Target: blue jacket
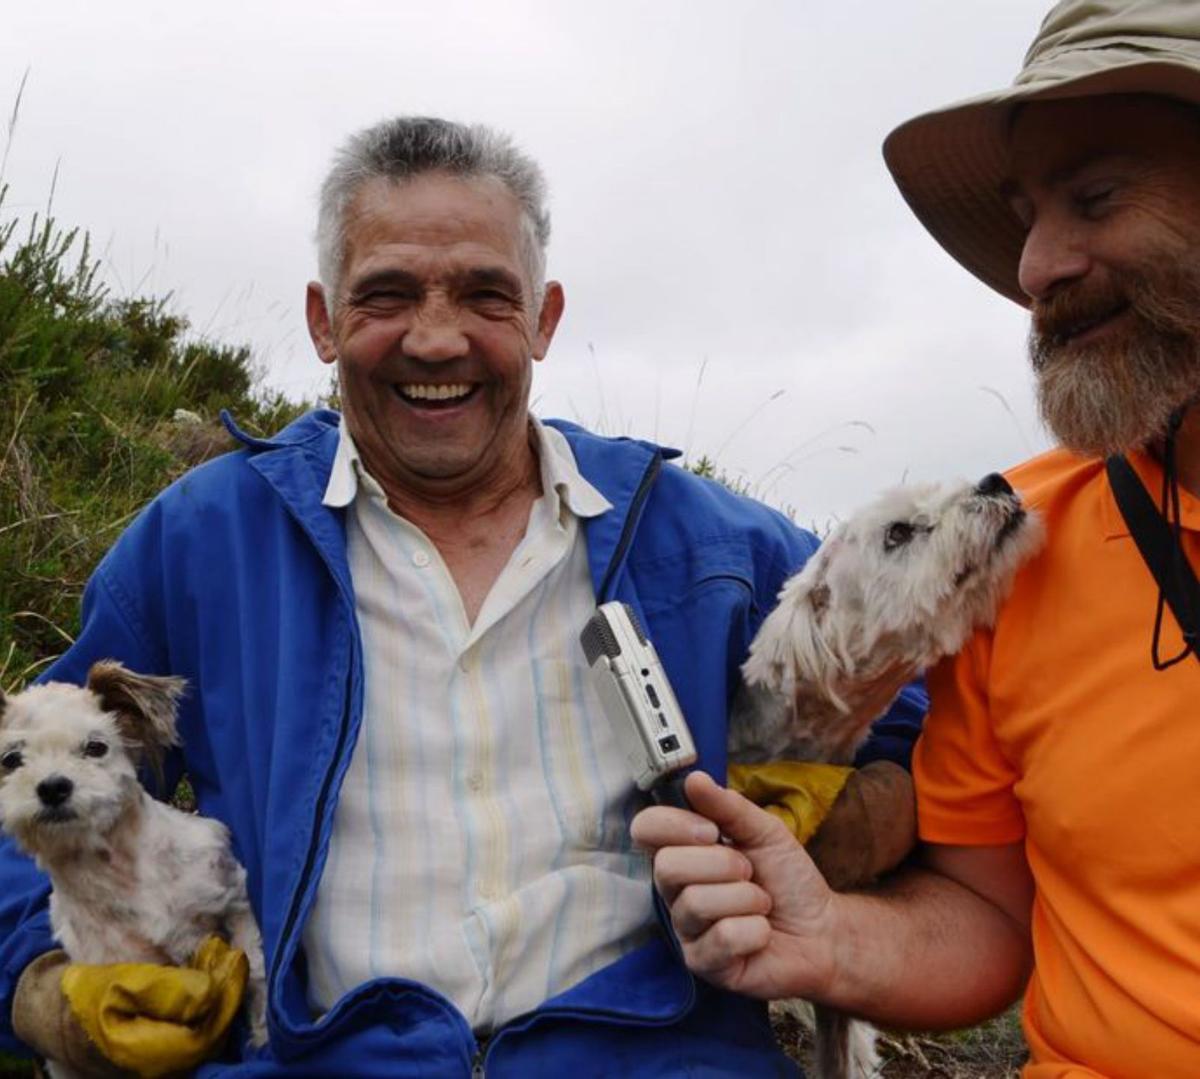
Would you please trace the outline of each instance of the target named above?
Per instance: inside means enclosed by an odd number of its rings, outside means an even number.
[[[777,1050],[762,1004],[708,987],[688,975],[669,932],[498,1031],[483,1056],[463,1016],[436,991],[402,978],[379,978],[356,988],[315,1024],[308,1014],[301,935],[325,861],[338,791],[361,723],[363,664],[345,543],[344,514],[321,504],[337,441],[337,415],[320,411],[303,417],[269,441],[237,434],[247,448],[202,466],[181,478],[148,506],[99,565],[85,593],[81,635],[45,678],[82,682],[92,661],[111,656],[142,672],[182,674],[193,688],[178,717],[185,751],[169,763],[168,782],[187,770],[201,811],[229,824],[263,934],[269,981],[270,1045],[251,1060],[204,1065],[199,1076],[469,1076],[480,1061],[491,1076],[795,1075],[797,1069]],[[670,454],[644,442],[596,437],[573,425],[561,424],[581,470],[615,508],[586,524],[589,561],[598,599],[623,599],[637,610],[658,650],[694,734],[703,769],[724,776],[727,705],[750,640],[785,579],[816,549],[816,540],[772,511],[662,462]],[[0,1047],[20,1049],[8,1024],[14,983],[30,959],[54,946],[46,908],[48,883],[29,861],[6,845],[0,851]],[[919,728],[926,701],[911,689],[881,724],[871,753],[904,757]]]

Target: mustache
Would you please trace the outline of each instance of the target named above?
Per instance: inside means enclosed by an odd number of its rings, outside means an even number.
[[[1035,302],[1032,311],[1031,333],[1036,343],[1050,349],[1059,347],[1080,333],[1132,305],[1128,283],[1110,278],[1103,282],[1086,285],[1081,284],[1059,293],[1044,301]]]
[[[1040,370],[1072,338],[1098,323],[1127,309],[1131,310],[1143,329],[1166,337],[1200,338],[1200,307],[1195,303],[1200,294],[1200,271],[1181,261],[1165,260],[1159,264],[1109,271],[1102,279],[1078,283],[1042,301],[1035,301],[1031,309],[1031,356],[1036,370]]]

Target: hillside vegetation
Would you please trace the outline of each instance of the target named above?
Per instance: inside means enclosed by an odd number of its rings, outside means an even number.
[[[13,690],[51,661],[76,634],[79,599],[89,572],[122,528],[145,503],[186,468],[232,446],[216,419],[220,408],[229,408],[244,427],[259,434],[274,431],[305,408],[260,387],[247,349],[210,342],[190,335],[186,319],[170,310],[167,297],[115,298],[99,282],[98,265],[84,236],[49,219],[0,224],[0,688]]]

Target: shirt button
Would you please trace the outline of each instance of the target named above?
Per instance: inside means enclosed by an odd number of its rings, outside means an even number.
[[[467,784],[470,789],[477,792],[482,788],[483,782],[482,776],[477,771],[468,775],[467,780]]]
[[[417,550],[412,556],[412,561],[415,566],[419,568],[424,568],[430,564],[430,556],[425,550]]]

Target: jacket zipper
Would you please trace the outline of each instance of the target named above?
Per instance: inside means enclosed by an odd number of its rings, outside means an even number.
[[[315,807],[313,836],[310,842],[305,861],[280,939],[280,943],[268,982],[268,994],[278,978],[284,955],[298,915],[299,906],[315,860],[319,834],[326,804],[332,785],[333,777],[341,758],[349,724],[348,719],[351,703],[353,662],[347,678],[346,693],[339,725],[338,735],[330,765],[325,774]]]
[[[645,502],[662,466],[662,456],[656,452],[650,462],[631,501],[629,510],[621,535],[597,593],[598,601],[603,602],[608,596],[617,572],[623,563],[633,538]]]

